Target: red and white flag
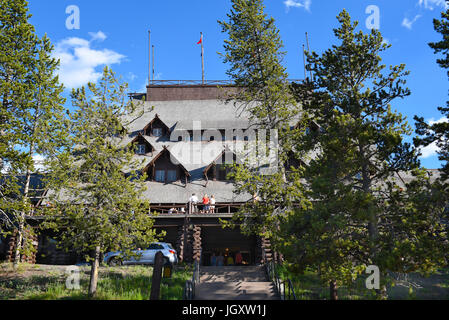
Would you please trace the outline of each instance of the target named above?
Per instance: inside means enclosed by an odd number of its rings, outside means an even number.
[[[201,33],[201,37],[200,40],[196,43],[198,44],[202,44],[203,39],[203,35]]]

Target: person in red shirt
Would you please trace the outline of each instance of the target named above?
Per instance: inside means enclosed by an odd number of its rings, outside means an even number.
[[[210,202],[209,198],[207,194],[205,194],[202,200],[203,206],[203,212],[205,213],[209,213],[210,208],[209,203]]]

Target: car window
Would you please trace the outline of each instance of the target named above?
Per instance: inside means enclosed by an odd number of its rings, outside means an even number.
[[[148,249],[149,250],[154,250],[159,249],[159,245],[157,244],[151,244]]]
[[[173,249],[172,245],[169,243],[167,243],[168,248]]]

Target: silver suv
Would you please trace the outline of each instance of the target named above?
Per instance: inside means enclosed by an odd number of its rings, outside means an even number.
[[[175,251],[170,243],[158,242],[150,245],[148,249],[142,250],[133,250],[133,253],[135,253],[140,257],[129,257],[128,259],[124,259],[121,255],[122,251],[113,252],[109,252],[105,254],[104,258],[104,262],[111,266],[121,265],[138,264],[154,264],[155,256],[158,251],[162,252],[164,259],[164,264],[170,263],[173,264],[177,264],[178,260],[176,251]]]

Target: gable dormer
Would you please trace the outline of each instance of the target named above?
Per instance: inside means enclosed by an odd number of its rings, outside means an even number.
[[[223,181],[227,181],[229,180],[227,176],[231,172],[233,164],[240,164],[235,153],[227,149],[226,149],[208,166],[205,168],[204,173],[206,180]]]
[[[159,117],[157,113],[154,118],[143,130],[143,134],[147,136],[150,136],[159,138],[169,136],[170,132],[170,129]]]
[[[152,181],[164,183],[170,183],[184,180],[187,184],[187,180],[190,175],[187,169],[178,161],[174,158],[168,149],[164,146],[163,150],[143,169],[143,172],[147,174],[147,180]]]
[[[135,137],[131,143],[130,147],[134,149],[135,154],[140,155],[152,155],[155,150],[155,149],[145,138],[145,137],[140,134],[139,135]]]

